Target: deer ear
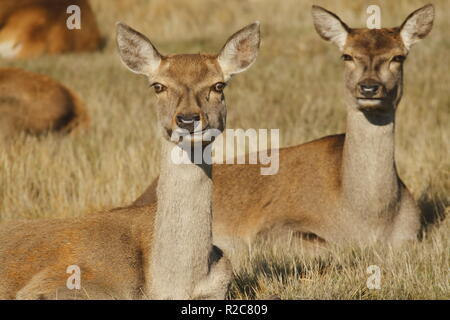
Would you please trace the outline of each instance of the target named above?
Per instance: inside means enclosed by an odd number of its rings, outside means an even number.
[[[431,30],[433,25],[434,17],[434,6],[431,4],[429,4],[413,12],[407,17],[403,23],[400,28],[400,35],[405,46],[409,50],[412,45],[417,42],[426,37]]]
[[[125,24],[119,22],[117,25],[117,33],[116,38],[118,50],[121,60],[128,69],[135,73],[146,75],[150,77],[155,73],[161,61],[161,56],[159,53],[147,37],[133,29]]]
[[[346,42],[347,36],[351,29],[335,14],[319,6],[313,5],[312,8],[312,15],[315,28],[318,34],[325,40],[330,41],[338,46],[341,51],[342,51]]]
[[[255,22],[247,26],[235,33],[229,38],[219,54],[217,59],[224,75],[225,79],[229,79],[233,75],[244,71],[250,67],[256,59],[258,53],[260,42],[260,22]]]

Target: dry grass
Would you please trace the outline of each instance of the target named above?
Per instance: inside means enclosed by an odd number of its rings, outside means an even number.
[[[92,0],[103,33],[108,41],[103,53],[59,56],[12,63],[3,61],[1,65],[13,65],[50,75],[76,90],[87,103],[92,119],[92,128],[77,136],[18,137],[2,145],[0,156],[0,217],[3,221],[11,219],[78,216],[99,210],[126,204],[135,199],[158,173],[158,149],[155,114],[152,106],[154,98],[144,79],[131,74],[120,63],[114,49],[114,22],[120,20],[133,26],[148,35],[163,53],[180,52],[217,51],[230,34],[254,20],[261,20],[263,43],[258,61],[249,71],[233,80],[227,91],[229,128],[281,128],[281,146],[299,144],[325,135],[345,131],[345,109],[340,97],[343,91],[342,68],[337,49],[320,39],[315,33],[310,16],[311,1],[227,0],[116,1]],[[396,253],[387,248],[332,248],[321,258],[309,259],[294,250],[287,253],[256,250],[238,271],[231,295],[235,298],[263,298],[273,293],[287,299],[321,298],[386,299],[450,298],[449,276],[450,264],[450,224],[448,219],[430,231],[422,242],[407,245]],[[405,93],[397,117],[397,157],[400,174],[417,199],[421,199],[427,213],[432,214],[450,203],[450,133],[449,54],[450,4],[447,0],[433,1],[437,10],[435,26],[429,38],[414,47],[405,67]],[[408,13],[426,3],[422,1],[313,1],[337,13],[352,26],[363,26],[365,22],[365,9],[369,4],[380,3],[383,26],[399,25]],[[379,265],[382,270],[382,290],[367,290],[367,265]]]

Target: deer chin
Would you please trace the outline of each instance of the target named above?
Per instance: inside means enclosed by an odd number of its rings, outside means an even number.
[[[387,111],[386,103],[386,99],[382,98],[357,98],[357,101],[358,109],[362,111],[376,112],[380,112]]]
[[[201,131],[195,132],[189,135],[183,137],[183,141],[189,142],[192,143],[203,143],[203,145],[207,145],[213,142],[218,135],[222,133],[219,129],[207,128]]]
[[[201,130],[198,130],[191,133],[184,129],[177,128],[171,131],[170,140],[175,143],[187,143],[191,144],[196,143],[203,143],[204,146],[212,142],[216,136],[217,136],[222,132],[218,129],[208,127]]]
[[[383,106],[383,99],[381,98],[357,98],[357,101],[360,108],[365,109],[375,108],[379,108]]]

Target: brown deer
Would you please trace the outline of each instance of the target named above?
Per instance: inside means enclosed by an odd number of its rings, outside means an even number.
[[[1,1],[0,6],[0,57],[12,59],[34,58],[46,54],[51,55],[69,52],[92,51],[99,49],[101,44],[101,38],[94,14],[87,0],[16,0],[14,1]],[[70,15],[67,10],[70,5],[77,5],[80,9],[81,24],[79,29],[69,29],[66,22]]]
[[[0,132],[4,135],[8,136],[18,132],[26,132],[32,134],[40,134],[52,131],[69,132],[76,128],[87,126],[89,122],[89,118],[86,111],[84,104],[74,92],[68,88],[47,76],[30,72],[16,68],[0,68]]]
[[[124,208],[76,219],[46,220],[7,223],[0,226],[0,299],[33,299],[70,298],[74,296],[66,287],[68,266],[77,265],[81,273],[82,292],[78,292],[77,298],[162,299],[224,299],[232,276],[232,269],[228,260],[212,242],[212,193],[211,166],[208,161],[193,162],[191,158],[178,165],[171,156],[175,152],[187,153],[188,148],[194,143],[203,152],[216,135],[225,129],[226,109],[223,89],[232,75],[244,71],[255,61],[259,46],[259,23],[254,23],[235,33],[227,42],[218,55],[194,54],[161,55],[145,36],[123,24],[117,25],[117,43],[122,61],[133,72],[146,75],[158,98],[157,110],[161,134],[160,138],[162,146],[161,175],[157,189],[158,204],[137,208]]]
[[[341,52],[344,65],[347,108],[347,134],[329,136],[304,144],[279,150],[280,171],[274,176],[262,176],[258,165],[214,165],[213,227],[214,243],[219,246],[231,257],[236,244],[251,245],[258,236],[263,235],[279,238],[288,230],[308,241],[303,244],[330,242],[338,243],[353,242],[365,244],[377,241],[397,245],[406,240],[416,239],[420,228],[420,211],[413,198],[398,176],[394,156],[394,144],[395,112],[402,95],[403,64],[412,45],[425,37],[431,30],[434,17],[433,5],[427,5],[410,14],[400,27],[379,29],[351,28],[334,14],[318,6],[313,6],[312,13],[315,28],[321,37],[337,45]],[[155,202],[155,181],[133,205],[137,206]]]

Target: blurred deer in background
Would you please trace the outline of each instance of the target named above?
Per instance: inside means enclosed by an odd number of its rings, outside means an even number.
[[[51,131],[70,132],[76,128],[87,126],[89,122],[89,118],[84,104],[77,95],[70,89],[47,76],[30,72],[16,68],[0,68],[0,134],[8,136],[20,132],[24,132],[37,135]]]
[[[101,38],[94,14],[87,0],[13,0],[13,1],[0,1],[0,57],[11,59],[35,58],[45,54],[52,55],[70,52],[93,51],[99,49],[101,45]],[[69,29],[66,22],[70,15],[66,9],[72,5],[77,5],[80,9],[80,29]]]

